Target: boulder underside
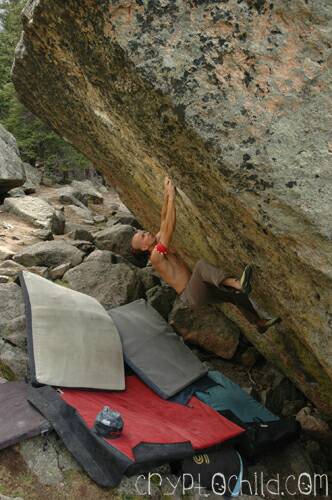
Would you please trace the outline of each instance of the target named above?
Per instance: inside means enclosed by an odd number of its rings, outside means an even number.
[[[20,98],[26,106],[89,158],[116,188],[124,202],[146,229],[158,230],[164,174],[171,175],[177,187],[177,228],[173,243],[191,266],[201,257],[238,277],[246,263],[253,262],[255,269],[253,297],[268,315],[280,315],[284,321],[262,337],[230,306],[223,306],[227,315],[236,321],[259,351],[278,366],[320,408],[332,416],[331,288],[332,274],[330,174],[332,153],[331,98],[332,35],[330,29],[332,13],[331,0],[253,1],[188,1],[81,0],[79,6],[75,0],[34,0],[28,2],[23,12],[24,31],[17,47],[12,77]]]

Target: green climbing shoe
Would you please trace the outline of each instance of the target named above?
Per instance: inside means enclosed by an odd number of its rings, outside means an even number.
[[[257,325],[257,329],[259,333],[264,333],[272,326],[281,322],[281,318],[279,317],[276,317],[266,320],[264,325]]]
[[[251,264],[248,264],[245,268],[242,275],[240,279],[240,284],[243,292],[248,295],[250,294],[252,289],[251,282],[253,268]]]

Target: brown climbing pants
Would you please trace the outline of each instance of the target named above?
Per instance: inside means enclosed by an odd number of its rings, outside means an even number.
[[[251,324],[256,324],[260,318],[251,300],[247,294],[237,291],[233,288],[227,287],[220,283],[227,278],[234,278],[234,276],[228,275],[222,270],[214,266],[203,260],[199,260],[196,264],[193,270],[192,275],[186,287],[180,295],[181,300],[193,309],[207,304],[227,302],[236,305],[241,312]]]

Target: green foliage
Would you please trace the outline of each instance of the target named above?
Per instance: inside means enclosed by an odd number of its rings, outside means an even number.
[[[23,160],[33,164],[36,162],[52,169],[66,171],[72,166],[86,168],[90,163],[82,154],[77,151],[24,106],[19,100],[10,76],[14,55],[15,48],[19,40],[22,29],[21,20],[21,12],[27,0],[0,0],[0,123],[15,136]]]

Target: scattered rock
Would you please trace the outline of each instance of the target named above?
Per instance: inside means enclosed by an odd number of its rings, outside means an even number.
[[[57,190],[58,198],[61,203],[66,204],[74,205],[78,207],[83,209],[87,207],[80,201],[76,198],[75,194],[75,190],[70,186],[65,186]]]
[[[296,416],[296,420],[301,424],[302,430],[306,432],[311,435],[321,439],[332,438],[332,433],[330,429],[328,424],[323,419],[318,416],[317,412],[314,412],[310,407],[305,407],[300,410]]]
[[[25,194],[30,194],[34,193],[39,185],[40,185],[42,177],[42,173],[36,168],[25,162],[24,164],[24,168],[26,179],[26,180],[22,187],[23,187]]]
[[[65,218],[64,209],[63,207],[60,209],[55,209],[55,214],[56,216],[53,225],[52,229],[53,233],[57,235],[61,235],[64,234],[65,224]]]
[[[107,221],[107,217],[103,215],[97,215],[93,217],[94,222],[97,223],[102,223]]]
[[[24,187],[18,187],[14,188],[7,192],[10,197],[17,198],[21,197],[26,196],[26,194],[23,188]]]
[[[220,309],[212,305],[202,307],[196,311],[192,311],[178,298],[175,303],[169,317],[169,322],[178,333],[187,341],[200,346],[207,350],[215,353],[225,359],[231,359],[235,353],[239,342],[240,330],[234,323],[224,316]]]
[[[40,239],[44,241],[50,241],[54,239],[52,231],[48,229],[36,229],[33,234]]]
[[[134,216],[134,215],[129,212],[126,212],[118,211],[111,217],[110,217],[107,223],[107,227],[111,227],[118,224],[127,225],[129,225],[138,229],[142,229],[142,227]]]
[[[105,250],[94,250],[92,253],[85,258],[85,262],[87,262],[95,260],[109,264],[128,263],[124,257],[113,252]]]
[[[276,414],[280,415],[282,412],[284,406],[287,401],[302,401],[304,406],[306,400],[305,396],[294,386],[290,380],[284,377],[278,384],[267,393],[266,401],[266,405],[269,410]]]
[[[62,218],[60,219],[55,209],[46,201],[40,198],[30,196],[26,196],[22,198],[6,198],[4,202],[4,207],[8,212],[12,213],[36,226],[36,227],[49,230],[56,234],[63,234],[64,228],[64,222]]]
[[[83,224],[88,222],[89,223],[94,224],[93,217],[91,211],[87,208],[86,207],[82,208],[74,205],[67,205],[63,208],[65,208],[65,216],[67,220],[71,220],[75,223]]]
[[[10,277],[4,275],[0,275],[0,284],[3,283],[7,283],[11,281]]]
[[[49,278],[49,272],[48,267],[38,266],[31,266],[33,267],[28,267],[27,270],[40,276],[47,279]]]
[[[19,156],[19,151],[14,136],[0,125],[0,193],[5,193],[11,189],[22,185],[25,181],[25,175],[23,163]]]
[[[296,400],[292,401],[285,401],[285,402],[282,409],[281,414],[283,417],[287,417],[294,416],[303,408],[304,404],[305,404],[303,400]]]
[[[12,251],[8,249],[4,248],[0,248],[0,261],[3,261],[11,259],[15,253]]]
[[[135,233],[135,229],[129,225],[116,224],[114,226],[105,228],[104,230],[100,231],[95,234],[95,243],[96,247],[102,250],[107,250],[112,251],[126,258],[130,262],[139,267],[145,267],[147,263],[147,255],[143,254],[133,255],[131,251],[131,239]]]
[[[65,263],[70,262],[72,266],[76,266],[82,262],[84,255],[84,253],[70,244],[62,240],[56,240],[54,241],[40,242],[26,247],[18,254],[14,255],[14,261],[28,267],[36,266],[47,267],[53,267]]]
[[[91,203],[96,204],[103,204],[104,199],[100,192],[96,189],[92,182],[88,180],[83,181],[79,181],[73,180],[71,186],[75,192],[75,197],[80,200],[83,204],[87,206]]]
[[[242,353],[241,357],[241,361],[244,366],[250,368],[254,366],[261,355],[260,354],[253,346],[251,346]]]
[[[156,285],[160,285],[160,279],[158,275],[157,275],[152,267],[153,266],[145,266],[147,267],[139,268],[138,270],[140,278],[146,291],[156,286]]]
[[[1,335],[2,337],[18,347],[25,349],[26,347],[26,318],[25,313],[12,319],[1,325]]]
[[[23,379],[27,374],[27,355],[25,351],[20,348],[15,346],[10,342],[0,337],[0,363],[4,365],[9,368],[11,372],[15,375],[15,378],[19,379]]]
[[[152,288],[148,289],[146,292],[147,301],[161,314],[166,321],[172,308],[177,295],[174,289],[169,286],[161,285],[157,285]]]
[[[86,254],[88,254],[94,251],[95,247],[92,242],[88,241],[80,240],[69,240],[67,241],[71,243],[70,244],[79,249]]]
[[[10,260],[6,261],[5,261],[0,264],[0,274],[11,278],[15,280],[17,277],[20,271],[24,270],[24,266],[14,261]]]
[[[106,262],[100,259],[92,259],[94,260],[85,261],[78,266],[66,272],[63,279],[73,289],[92,296],[104,305],[113,307],[122,305],[142,297],[144,292],[143,286],[135,269],[127,264],[123,263],[115,264]]]
[[[77,228],[72,230],[71,232],[67,233],[69,238],[73,240],[83,240],[87,241],[92,242],[94,241],[94,237],[91,232],[86,229],[84,227],[82,228]]]
[[[14,283],[10,283],[6,284],[0,284],[0,333],[3,326],[8,322],[20,316],[24,315],[25,312],[24,307],[23,293],[20,287]]]
[[[64,275],[71,267],[71,263],[67,262],[67,263],[62,264],[51,269],[49,269],[49,278],[54,281],[59,279],[61,280]]]
[[[81,470],[78,464],[66,449],[62,443],[57,437],[53,431],[46,437],[40,436],[24,441],[19,445],[20,453],[31,471],[36,475],[40,483],[46,485],[55,485],[64,480],[64,472],[68,470]]]

